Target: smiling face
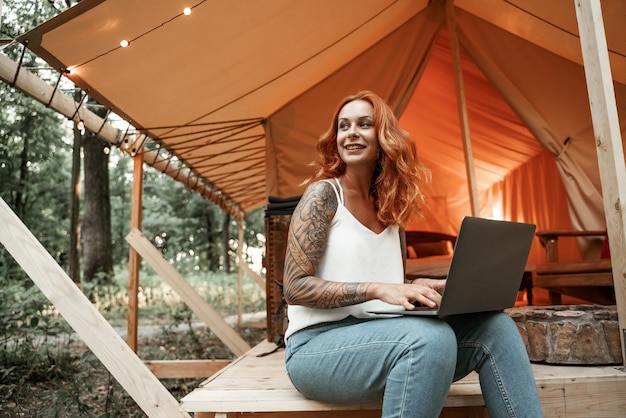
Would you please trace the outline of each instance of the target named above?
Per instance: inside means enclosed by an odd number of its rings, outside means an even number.
[[[364,164],[372,167],[375,167],[379,151],[379,146],[376,128],[374,124],[373,109],[372,105],[368,102],[363,100],[355,100],[346,104],[341,110],[338,116],[337,133],[337,148],[340,156],[347,166],[358,164]]]

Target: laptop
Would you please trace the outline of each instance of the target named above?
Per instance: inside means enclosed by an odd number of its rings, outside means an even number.
[[[418,307],[414,310],[405,310],[401,307],[367,311],[371,313],[388,315],[443,316],[477,312],[498,311],[512,307],[516,300],[535,232],[536,226],[532,224],[493,220],[473,217],[465,217],[462,222],[456,242],[440,306],[438,308]]]

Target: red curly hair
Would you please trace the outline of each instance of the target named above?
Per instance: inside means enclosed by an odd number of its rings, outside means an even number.
[[[337,145],[338,117],[341,110],[347,103],[358,100],[364,100],[372,105],[374,122],[380,148],[377,165],[372,178],[370,192],[374,199],[379,221],[384,225],[397,225],[403,228],[414,215],[419,214],[424,198],[420,185],[430,179],[430,172],[418,162],[416,147],[408,132],[400,126],[396,117],[386,101],[371,91],[363,91],[342,99],[334,113],[330,127],[317,141],[317,170],[308,182],[339,177],[345,172],[346,166],[339,156]]]

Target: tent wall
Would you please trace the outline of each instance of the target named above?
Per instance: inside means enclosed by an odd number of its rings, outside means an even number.
[[[569,228],[584,229],[604,229],[605,225],[599,176],[595,149],[588,99],[582,66],[521,38],[460,8],[456,8],[455,13],[462,50],[462,62],[479,193],[480,216],[536,223],[539,229]],[[425,209],[425,220],[416,220],[410,227],[455,233],[463,216],[470,214],[469,200],[458,118],[449,39],[445,25],[444,2],[433,2],[423,11],[365,52],[324,80],[291,101],[268,119],[267,130],[268,195],[285,197],[303,193],[302,181],[312,172],[311,168],[303,170],[314,158],[315,140],[328,126],[331,113],[340,98],[364,88],[373,90],[385,97],[401,117],[400,122],[414,137],[421,160],[433,173],[433,183],[425,187],[430,203]],[[617,105],[623,109],[626,98],[624,86],[616,82]],[[598,250],[583,245],[584,257]],[[544,256],[536,250],[537,263]],[[581,256],[573,249],[572,257]]]
[[[597,159],[589,157],[595,154],[595,142],[583,69],[580,65],[564,59],[466,13],[461,12],[457,18],[462,34],[462,43],[487,76],[497,87],[540,142],[554,155],[568,195],[573,226],[577,229],[597,230],[605,228],[605,224],[600,181]],[[623,84],[615,83],[618,107],[625,111],[626,91]]]
[[[315,141],[330,125],[330,118],[340,98],[364,89],[371,90],[385,98],[398,114],[402,112],[427,62],[427,55],[442,22],[439,9],[430,8],[403,25],[398,29],[312,88],[295,98],[268,118],[267,130],[268,150],[266,165],[268,169],[267,192],[269,196],[287,197],[302,194],[304,189],[301,183],[314,171],[309,165],[315,158]]]

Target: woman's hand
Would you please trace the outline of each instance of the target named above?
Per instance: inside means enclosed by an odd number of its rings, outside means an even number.
[[[372,283],[368,289],[368,293],[372,291],[372,299],[379,299],[387,303],[401,306],[408,310],[415,310],[415,304],[419,303],[429,307],[435,308],[439,306],[441,301],[441,293],[445,287],[446,280],[432,279],[415,279],[411,284],[400,284]]]

